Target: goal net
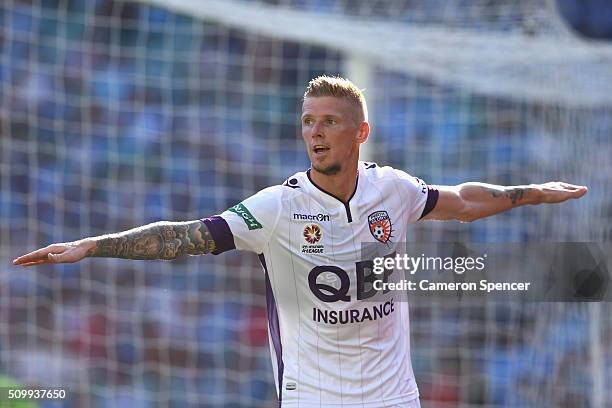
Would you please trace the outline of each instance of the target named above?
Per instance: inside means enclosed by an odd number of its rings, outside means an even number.
[[[592,241],[608,246],[612,236],[612,69],[612,46],[579,38],[566,26],[553,1],[331,0],[154,0],[144,1],[86,0],[5,0],[0,3],[0,323],[0,375],[24,385],[66,387],[69,398],[53,407],[270,407],[276,399],[269,354],[263,277],[256,256],[236,253],[155,263],[93,258],[80,263],[24,269],[9,266],[14,256],[47,244],[123,230],[158,220],[192,220],[216,214],[267,186],[282,183],[286,177],[309,166],[300,137],[300,99],[308,80],[322,73],[345,75],[365,90],[374,131],[363,152],[366,159],[402,169],[434,185],[474,181],[512,185],[561,180],[590,186],[587,198],[557,206],[526,207],[472,224],[423,222],[416,225],[409,241],[474,243]],[[421,299],[411,305],[413,363],[424,407],[604,407],[612,403],[612,324],[610,303],[462,302],[460,306]]]

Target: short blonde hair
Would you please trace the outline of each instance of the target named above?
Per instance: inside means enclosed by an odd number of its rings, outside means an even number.
[[[331,76],[323,75],[315,78],[310,81],[304,94],[304,99],[311,97],[317,97],[330,96],[339,98],[343,98],[348,101],[355,110],[357,114],[356,116],[359,122],[368,121],[368,112],[365,97],[361,89],[360,89],[349,80],[338,76]]]

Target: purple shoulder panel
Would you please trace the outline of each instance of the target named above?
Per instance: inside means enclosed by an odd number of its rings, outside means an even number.
[[[235,249],[235,245],[232,233],[226,221],[222,217],[215,215],[201,220],[207,227],[215,242],[216,248],[213,252],[214,256],[229,250]]]

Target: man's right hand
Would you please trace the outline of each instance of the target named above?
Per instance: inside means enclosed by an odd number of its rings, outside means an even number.
[[[77,262],[88,256],[96,247],[96,242],[91,239],[83,239],[78,241],[53,244],[48,246],[31,252],[21,256],[13,260],[13,265],[32,266],[48,263],[72,263]]]
[[[48,263],[74,263],[88,256],[95,257],[106,257],[128,259],[151,260],[157,259],[172,260],[184,255],[202,255],[213,252],[217,246],[205,223],[200,220],[183,222],[173,222],[161,221],[118,233],[88,238],[73,242],[53,244],[21,256],[13,260],[13,265],[30,266]]]

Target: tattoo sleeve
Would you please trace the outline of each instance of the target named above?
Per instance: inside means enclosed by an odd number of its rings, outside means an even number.
[[[520,202],[523,198],[526,192],[533,190],[529,187],[503,187],[498,189],[489,187],[481,187],[484,191],[488,193],[493,197],[505,197],[510,199],[512,204],[516,204]]]
[[[145,260],[160,259],[171,260],[184,255],[203,255],[215,250],[215,242],[206,225],[201,221],[190,221],[188,222],[159,222],[147,225],[120,233],[102,236],[95,238],[97,246],[87,255],[95,257],[109,257]]]

